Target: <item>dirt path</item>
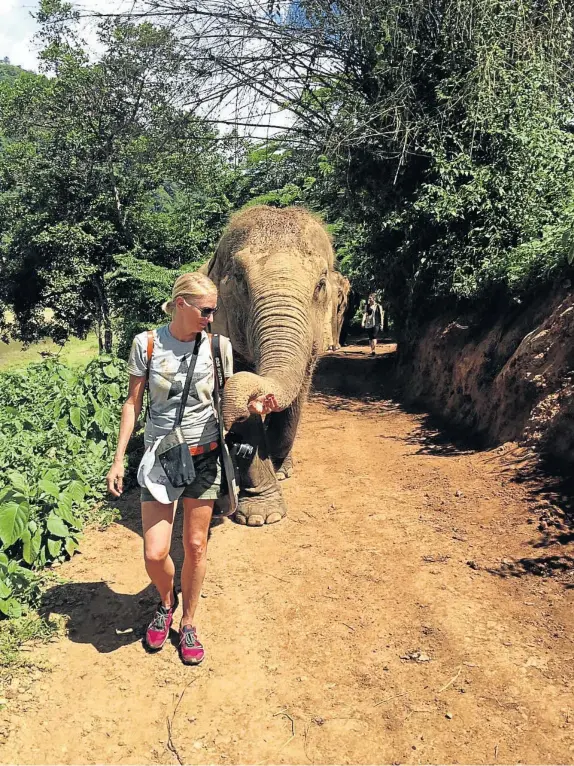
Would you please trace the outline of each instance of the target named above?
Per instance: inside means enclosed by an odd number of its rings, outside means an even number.
[[[0,715],[0,761],[27,763],[178,763],[294,763],[570,763],[574,761],[574,702],[573,581],[568,571],[551,578],[527,574],[528,568],[560,567],[572,553],[571,534],[562,534],[562,544],[530,523],[541,511],[532,486],[513,482],[514,469],[506,452],[461,451],[427,427],[425,417],[407,413],[393,400],[353,395],[371,389],[387,374],[387,360],[366,358],[364,350],[351,347],[324,362],[296,447],[297,475],[283,485],[291,514],[282,523],[257,530],[225,522],[212,530],[208,573],[199,624],[209,655],[199,669],[183,668],[171,644],[156,656],[145,654],[140,642],[154,598],[142,565],[136,494],[124,503],[122,523],[86,536],[81,553],[59,570],[70,581],[49,593],[51,611],[69,615],[68,637],[33,649],[31,654],[52,668],[9,687],[10,703]]]

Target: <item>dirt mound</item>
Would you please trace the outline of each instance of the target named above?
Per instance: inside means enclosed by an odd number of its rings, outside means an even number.
[[[473,316],[443,318],[432,322],[416,347],[410,361],[400,371],[410,398],[421,400],[436,413],[481,435],[487,444],[517,440],[536,447],[541,453],[570,465],[574,462],[574,296],[570,290],[565,290],[539,301],[524,309],[499,318],[486,327]]]

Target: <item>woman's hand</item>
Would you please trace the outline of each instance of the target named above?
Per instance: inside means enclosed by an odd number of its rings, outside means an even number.
[[[281,411],[274,394],[266,394],[268,395],[263,395],[250,399],[247,405],[248,411],[252,414],[266,415],[272,412]]]
[[[123,459],[115,459],[113,464],[106,477],[108,492],[115,497],[120,497],[123,491],[123,480],[125,471],[124,468]]]

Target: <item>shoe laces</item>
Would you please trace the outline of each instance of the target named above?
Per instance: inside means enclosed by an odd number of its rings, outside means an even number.
[[[184,645],[188,648],[193,648],[199,645],[194,626],[186,629],[183,629],[183,639]]]
[[[152,629],[161,631],[165,630],[167,618],[169,614],[170,610],[162,605],[161,604],[158,608],[150,626]]]

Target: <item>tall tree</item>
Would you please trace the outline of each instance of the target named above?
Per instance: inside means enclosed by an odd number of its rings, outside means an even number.
[[[178,106],[181,95],[180,75],[185,66],[179,47],[169,30],[120,20],[105,20],[99,26],[98,35],[104,54],[93,64],[76,32],[77,13],[60,0],[43,0],[39,14],[45,46],[40,58],[51,77],[24,75],[10,85],[0,86],[0,268],[2,272],[0,300],[15,315],[12,323],[4,311],[3,332],[30,342],[46,334],[61,342],[70,334],[83,335],[96,324],[103,347],[111,349],[114,308],[109,277],[123,264],[124,270],[144,259],[173,270],[206,256],[212,235],[205,230],[224,216],[228,206],[223,191],[214,188],[225,160],[214,147],[214,132]],[[202,203],[213,192],[216,198],[206,215]]]
[[[414,313],[423,316],[435,306],[471,301],[485,305],[484,295],[520,296],[567,268],[567,243],[572,220],[573,156],[572,152],[574,9],[568,0],[459,0],[352,0],[333,3],[329,0],[211,0],[195,5],[183,0],[139,0],[138,12],[178,25],[192,54],[190,103],[197,107],[221,102],[243,104],[235,120],[260,126],[261,103],[290,110],[294,119],[287,132],[291,146],[315,147],[317,155],[324,154],[332,168],[332,190],[344,189],[347,222],[360,227],[363,253],[356,266],[369,282],[383,284],[405,324]]]

